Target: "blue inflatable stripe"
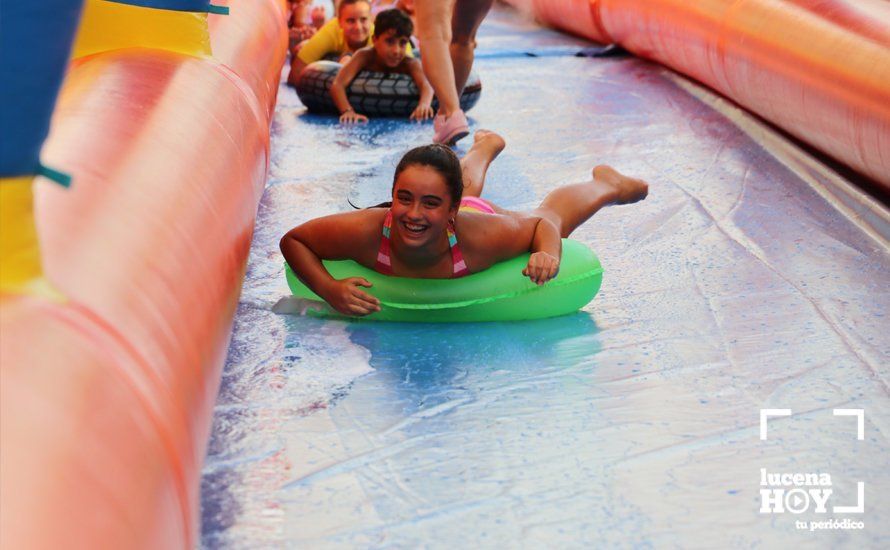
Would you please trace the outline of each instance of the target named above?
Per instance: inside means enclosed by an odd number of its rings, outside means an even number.
[[[44,165],[41,163],[38,168],[37,174],[43,176],[60,185],[67,188],[71,186],[72,179],[71,175]]]
[[[209,0],[106,0],[106,1],[142,7],[185,12],[200,12],[226,15],[230,12],[228,7],[215,5],[211,4]]]
[[[39,151],[49,129],[50,118],[70,55],[71,46],[80,18],[82,0],[42,0],[38,2],[3,0],[0,4],[3,28],[0,34],[0,127],[0,178],[33,175],[40,171]]]

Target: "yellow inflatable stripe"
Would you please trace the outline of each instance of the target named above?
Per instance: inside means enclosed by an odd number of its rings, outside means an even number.
[[[32,176],[0,179],[0,296],[11,294],[16,295],[26,294],[40,296],[57,301],[64,300],[63,296],[49,284],[43,276],[38,242],[33,211]]]
[[[100,0],[86,0],[80,26],[76,37],[72,55],[72,59],[116,49],[139,47],[167,50],[197,57],[211,57],[211,51],[207,20],[207,14],[156,9],[122,4]]]

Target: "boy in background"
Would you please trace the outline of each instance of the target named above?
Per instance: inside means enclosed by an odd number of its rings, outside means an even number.
[[[389,9],[379,13],[375,20],[372,46],[363,48],[357,51],[340,71],[332,84],[330,92],[333,100],[341,114],[340,119],[341,123],[367,122],[367,116],[356,113],[347,98],[346,89],[359,72],[363,70],[387,73],[397,73],[410,75],[420,91],[419,103],[410,116],[411,120],[426,120],[433,117],[431,103],[433,96],[433,90],[424,75],[420,61],[408,56],[408,49],[414,24],[406,13],[398,9]]]

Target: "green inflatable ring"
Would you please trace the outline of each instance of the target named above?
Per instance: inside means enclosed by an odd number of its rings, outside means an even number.
[[[457,279],[422,279],[395,277],[381,274],[351,261],[323,261],[324,265],[334,278],[363,277],[374,285],[367,291],[381,300],[381,311],[361,318],[370,320],[408,322],[454,322],[507,321],[548,318],[575,312],[591,301],[601,286],[603,269],[596,255],[586,246],[576,241],[564,239],[559,276],[540,287],[521,274],[528,261],[528,254],[499,263],[484,271]],[[326,317],[347,317],[333,310],[299,280],[290,268],[286,267],[287,282],[294,296],[315,302],[305,311],[308,315]]]

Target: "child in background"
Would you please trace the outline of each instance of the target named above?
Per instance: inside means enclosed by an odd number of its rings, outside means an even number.
[[[400,9],[409,15],[409,16],[416,25],[414,18],[414,0],[372,0],[372,13],[376,14],[386,9],[396,8]]]
[[[433,114],[431,104],[433,97],[433,90],[424,75],[421,63],[416,59],[407,56],[407,50],[413,29],[413,25],[408,15],[399,9],[388,9],[377,14],[374,25],[373,45],[357,51],[339,73],[332,84],[330,93],[334,102],[341,114],[340,121],[344,123],[366,122],[368,118],[364,115],[356,113],[347,98],[346,89],[360,71],[367,70],[378,72],[407,74],[411,76],[420,91],[420,98],[417,106],[409,117],[413,120],[426,120],[432,118]]]
[[[337,17],[329,21],[308,40],[304,42],[292,59],[288,80],[289,85],[296,86],[301,71],[305,67],[330,55],[337,55],[340,62],[344,64],[353,53],[363,47],[371,45],[371,34],[373,30],[371,22],[370,5],[369,0],[340,0],[337,9]]]
[[[324,25],[326,17],[324,6],[312,6],[312,0],[296,0],[298,1],[288,3],[291,15],[288,21],[289,33],[289,51],[295,56],[301,43],[309,39]]]
[[[316,29],[321,29],[325,23],[327,19],[326,11],[324,6],[313,6],[310,12],[310,19],[312,26]]]
[[[375,15],[387,9],[397,8],[406,13],[410,18],[414,25],[415,33],[417,28],[417,23],[415,17],[414,0],[377,0],[372,2],[372,7],[371,12]],[[413,47],[419,48],[419,41],[416,35],[412,34],[410,42]],[[420,57],[412,55],[412,57]]]

